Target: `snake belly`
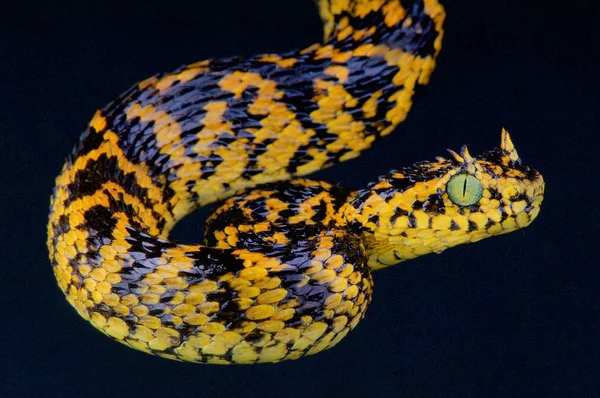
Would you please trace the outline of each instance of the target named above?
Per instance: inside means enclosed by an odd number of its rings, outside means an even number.
[[[327,184],[307,184],[306,192],[286,190],[291,202],[318,197],[301,216],[303,228],[269,224],[269,214],[249,231],[220,231],[204,245],[176,243],[167,237],[174,224],[198,207],[230,196],[246,188],[304,175],[352,158],[389,133],[406,118],[416,87],[427,84],[441,46],[445,13],[437,0],[318,0],[318,7],[324,23],[325,41],[294,52],[202,61],[141,81],[94,115],[59,174],[51,201],[47,243],[54,274],[69,303],[96,328],[116,340],[141,351],[176,360],[219,364],[272,362],[299,358],[334,346],[361,320],[371,299],[372,280],[361,238],[338,227],[332,215],[348,194]],[[218,213],[211,215],[211,223],[219,225]],[[325,205],[325,213],[314,210]]]

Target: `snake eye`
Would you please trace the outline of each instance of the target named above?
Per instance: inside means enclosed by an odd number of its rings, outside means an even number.
[[[461,173],[452,177],[447,184],[447,192],[450,199],[454,204],[465,207],[466,206],[470,206],[478,202],[482,196],[483,189],[481,184],[477,178],[469,174]]]

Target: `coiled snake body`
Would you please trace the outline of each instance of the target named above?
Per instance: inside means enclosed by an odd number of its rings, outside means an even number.
[[[502,133],[501,147],[474,158],[464,146],[461,153],[395,170],[360,191],[304,179],[289,180],[354,157],[405,120],[416,85],[426,85],[441,47],[445,12],[437,0],[317,0],[327,36],[324,43],[286,54],[203,61],[140,82],[95,115],[56,179],[48,228],[48,249],[58,284],[78,313],[111,338],[140,350],[171,359],[216,364],[274,362],[310,355],[337,344],[363,317],[373,294],[371,271],[428,253],[524,227],[537,216],[543,195],[543,177],[522,164],[506,131]],[[182,244],[166,238],[173,225],[196,207],[229,197],[208,219],[204,245]]]

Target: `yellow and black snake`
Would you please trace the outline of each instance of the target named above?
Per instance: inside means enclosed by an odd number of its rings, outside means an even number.
[[[507,132],[503,131],[500,147],[475,158],[467,150],[395,170],[358,192],[323,182],[294,178],[355,157],[405,119],[416,87],[427,83],[441,48],[445,12],[437,0],[317,0],[325,28],[325,42],[285,54],[202,61],[144,80],[96,113],[58,176],[51,202],[47,242],[54,273],[70,304],[100,331],[131,347],[169,359],[216,364],[271,362],[300,358],[334,346],[362,319],[372,297],[372,271],[423,255],[527,226],[538,215],[545,185],[540,174],[522,164]],[[228,197],[208,218],[204,245],[177,243],[166,238],[177,221],[198,207]]]

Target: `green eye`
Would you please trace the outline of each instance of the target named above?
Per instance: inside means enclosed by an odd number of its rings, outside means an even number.
[[[482,196],[483,190],[482,186],[478,179],[469,174],[463,173],[454,176],[450,179],[447,185],[447,192],[451,201],[457,205],[462,206],[470,206],[478,202]]]

